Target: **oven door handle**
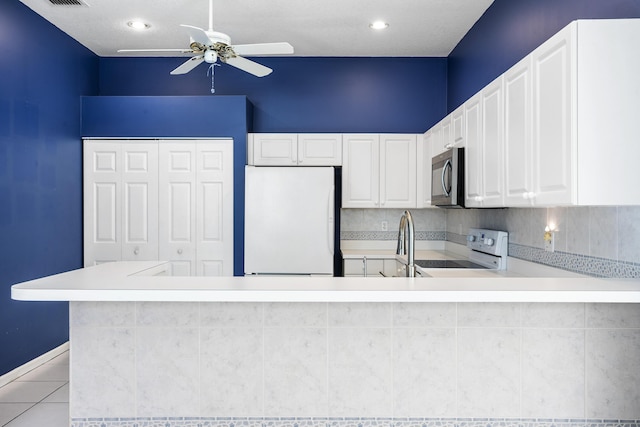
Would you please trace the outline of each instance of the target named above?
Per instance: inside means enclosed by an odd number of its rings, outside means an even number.
[[[449,185],[449,189],[448,190],[445,181],[445,176],[447,172],[447,168],[452,169],[452,166],[451,159],[447,159],[444,166],[443,166],[441,178],[441,183],[443,191],[446,197],[449,197],[451,193],[451,185]]]

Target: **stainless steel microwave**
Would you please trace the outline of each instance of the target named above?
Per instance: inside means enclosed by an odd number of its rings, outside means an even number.
[[[464,192],[464,148],[453,148],[432,158],[432,177],[431,200],[432,205],[441,207],[458,208],[464,207],[464,201],[465,197]]]

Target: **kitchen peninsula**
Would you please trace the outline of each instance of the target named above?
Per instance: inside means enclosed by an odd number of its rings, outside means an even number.
[[[582,277],[568,278],[509,277],[496,272],[494,277],[470,278],[169,277],[164,275],[165,266],[157,262],[118,262],[64,273],[12,286],[12,298],[22,300],[70,300],[70,337],[71,365],[70,418],[73,427],[174,426],[342,426],[519,425],[548,425],[549,419],[566,426],[599,425],[614,418],[619,425],[638,423],[640,412],[640,281]]]

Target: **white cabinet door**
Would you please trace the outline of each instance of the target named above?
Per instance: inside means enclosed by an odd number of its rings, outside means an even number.
[[[443,137],[442,123],[440,122],[432,127],[429,131],[431,134],[431,150],[432,158],[444,151]]]
[[[248,135],[247,163],[251,165],[268,166],[342,166],[342,134],[283,134],[255,133]]]
[[[123,210],[122,217],[122,261],[158,260],[158,143],[154,141],[129,141],[122,144],[122,159],[123,163],[122,174],[122,206]]]
[[[102,263],[120,260],[122,256],[121,234],[122,222],[121,197],[122,188],[121,177],[122,159],[120,142],[91,140],[85,140],[83,153],[84,171],[84,184],[83,189],[84,203],[83,207],[84,237],[84,266],[87,267]]]
[[[445,148],[464,147],[465,125],[464,121],[465,117],[463,104],[451,113],[451,131],[449,137],[450,139],[448,144],[445,144]]]
[[[379,158],[380,154],[379,141],[379,134],[344,134],[343,139],[343,159],[342,182],[342,208],[374,208],[379,207]]]
[[[253,156],[253,163],[250,158],[248,164],[268,166],[287,166],[296,165],[298,161],[298,155],[297,134],[279,134],[257,133],[251,135],[250,142],[252,141],[252,149],[247,151]]]
[[[415,208],[417,204],[416,199],[416,134],[344,134],[343,139],[342,203],[342,208]]]
[[[196,267],[198,276],[233,276],[233,140],[217,140],[215,141],[198,141],[196,149]]]
[[[299,166],[342,166],[342,134],[298,134],[298,152],[297,157]]]
[[[417,142],[417,167],[416,171],[417,175],[417,208],[429,208],[433,207],[431,204],[432,168],[432,149],[434,136],[432,131],[427,131]]]
[[[532,175],[533,161],[533,153],[531,129],[532,119],[532,80],[531,57],[529,56],[514,66],[504,74],[504,97],[505,103],[504,107],[505,133],[505,206],[528,206],[532,204],[533,198],[529,196],[533,193]]]
[[[483,172],[482,131],[482,109],[481,94],[476,94],[463,104],[465,113],[465,140],[466,144],[465,153],[465,207],[478,207],[482,206]]]
[[[503,127],[504,122],[503,101],[503,81],[501,76],[481,91],[482,105],[482,137],[481,142],[482,150],[482,207],[501,207],[504,203],[504,150]]]
[[[416,182],[417,178],[416,171],[416,134],[382,134],[380,140],[380,208],[416,208]]]
[[[196,141],[167,141],[159,145],[159,162],[160,166],[159,177],[159,258],[170,262],[171,267],[170,276],[191,276],[196,274],[195,262],[196,258],[195,236],[196,232],[196,212],[195,208],[196,190]]]
[[[434,156],[448,150],[452,141],[451,119],[451,115],[447,115],[438,125],[437,136],[435,140],[434,139],[435,145]]]
[[[575,175],[575,141],[573,117],[574,112],[573,101],[574,97],[573,78],[575,59],[574,34],[576,26],[569,26],[554,36],[532,53],[533,75],[533,154],[534,204],[539,205],[563,205],[577,202],[574,191]]]

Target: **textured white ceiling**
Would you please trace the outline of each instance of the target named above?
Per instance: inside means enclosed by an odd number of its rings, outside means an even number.
[[[494,0],[214,0],[213,30],[228,34],[234,44],[288,41],[294,46],[296,56],[365,56],[446,57]],[[20,0],[26,5],[99,56],[143,56],[139,54],[116,53],[117,49],[156,48],[186,48],[190,39],[178,24],[188,24],[207,29],[209,20],[209,0],[84,0],[87,6],[53,6],[49,0]],[[126,23],[133,19],[142,19],[152,25],[149,30],[138,32],[129,28]],[[389,23],[388,29],[380,32],[369,28],[369,22],[380,18]],[[171,56],[167,54],[145,55],[150,56]]]

